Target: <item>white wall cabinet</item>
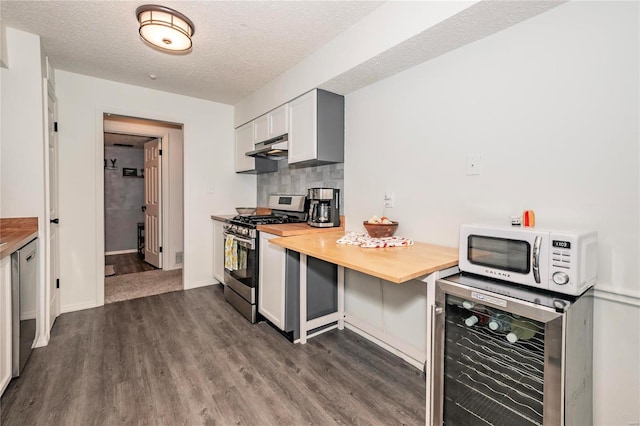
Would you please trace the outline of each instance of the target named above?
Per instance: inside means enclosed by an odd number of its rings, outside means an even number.
[[[344,162],[344,97],[339,95],[321,90],[315,89],[295,99],[288,104],[289,118],[289,143],[288,164],[296,164],[314,165]]]
[[[271,243],[268,241],[279,236],[260,232],[259,255],[259,275],[258,312],[283,331],[285,327],[285,293],[286,249]]]
[[[223,222],[217,220],[213,220],[213,245],[214,243],[213,252],[213,277],[224,285],[224,244],[225,240],[224,235]]]
[[[253,121],[240,127],[235,130],[235,172],[247,172],[255,169],[255,159],[251,157],[246,156],[245,153],[254,149],[253,136],[254,132],[253,125]]]
[[[253,144],[258,143],[270,139],[269,124],[269,114],[265,114],[253,120]]]
[[[250,157],[245,155],[245,153],[254,150],[255,136],[255,120],[240,127],[235,130],[235,169],[236,173],[264,173],[277,171],[277,162],[272,160]]]
[[[288,105],[285,104],[253,120],[253,130],[254,144],[268,140],[286,134],[289,130],[288,109]]]
[[[289,122],[288,103],[275,109],[268,114],[269,135],[269,139],[279,136],[283,135],[289,132]]]
[[[12,328],[11,277],[11,257],[7,256],[0,261],[0,396],[4,391],[11,380],[12,372]]]

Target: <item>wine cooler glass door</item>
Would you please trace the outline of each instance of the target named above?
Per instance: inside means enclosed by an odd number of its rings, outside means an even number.
[[[436,424],[455,425],[527,425],[560,424],[562,399],[562,316],[552,309],[497,294],[483,292],[457,284],[439,281],[436,290],[435,346],[434,373],[434,417]]]

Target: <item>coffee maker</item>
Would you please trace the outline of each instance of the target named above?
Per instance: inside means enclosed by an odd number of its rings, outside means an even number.
[[[308,225],[315,227],[336,227],[340,226],[340,207],[339,209],[340,190],[332,188],[310,188],[308,191],[309,212],[308,217]]]

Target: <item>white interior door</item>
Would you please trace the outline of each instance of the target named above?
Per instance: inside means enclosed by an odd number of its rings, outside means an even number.
[[[59,313],[59,298],[57,284],[59,276],[59,242],[58,235],[59,231],[58,190],[58,150],[57,127],[57,103],[55,95],[51,87],[47,85],[48,100],[47,105],[48,131],[48,186],[49,223],[48,247],[49,279],[48,299],[49,307],[49,328],[52,327],[55,320]]]
[[[145,191],[145,261],[158,268],[162,268],[162,246],[161,195],[161,140],[157,139],[144,144]]]

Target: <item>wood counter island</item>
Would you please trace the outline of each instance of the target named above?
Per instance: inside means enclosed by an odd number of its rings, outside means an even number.
[[[352,245],[336,244],[337,240],[345,235],[344,231],[318,234],[309,234],[283,238],[272,239],[271,242],[288,249],[373,276],[398,284],[427,275],[434,272],[458,265],[458,249],[417,242],[412,246],[402,247],[376,248],[363,248]]]
[[[415,243],[411,246],[382,248],[363,248],[353,245],[342,245],[335,242],[346,234],[342,231],[302,235],[271,239],[270,242],[286,249],[300,253],[300,343],[304,344],[309,337],[335,327],[328,328],[315,333],[308,334],[309,331],[335,323],[340,330],[344,328],[344,267],[397,284],[427,276],[435,277],[437,272],[458,266],[458,249],[423,243]],[[306,311],[307,301],[307,255],[334,264],[338,266],[337,298],[337,311],[320,318],[308,320]]]

